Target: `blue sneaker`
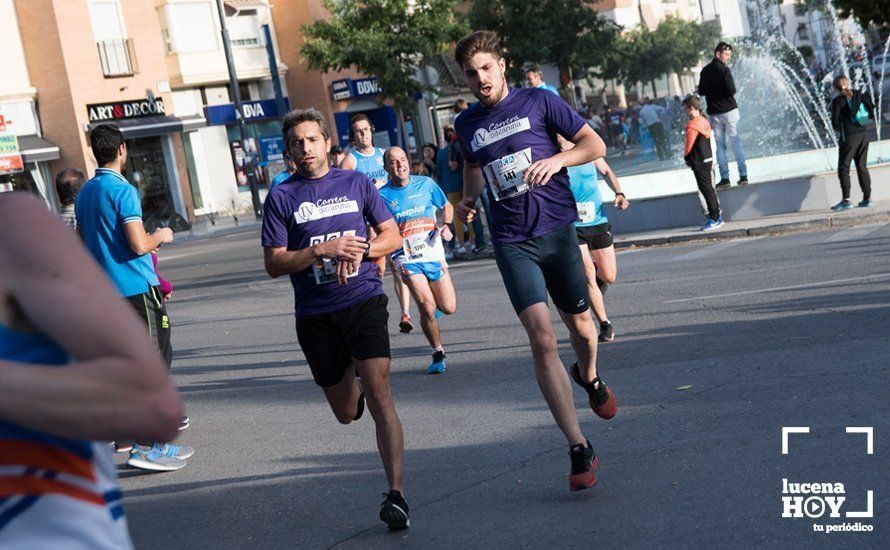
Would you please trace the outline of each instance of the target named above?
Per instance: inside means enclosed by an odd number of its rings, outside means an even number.
[[[428,368],[428,374],[439,374],[444,373],[446,369],[445,354],[444,350],[436,350],[432,356],[432,362]]]
[[[438,308],[435,311],[435,319],[438,320],[442,318],[443,314]]]
[[[186,460],[192,457],[195,452],[194,448],[186,446],[182,446],[171,444],[162,444],[158,446],[159,450],[168,456]]]
[[[865,200],[865,199],[858,203],[858,207],[863,208],[868,208],[873,207],[873,202],[870,200]]]
[[[855,208],[849,200],[843,200],[830,208],[833,211],[841,211]]]
[[[701,228],[701,231],[711,231],[723,226],[724,222],[721,215],[717,220],[708,219],[706,225]]]
[[[160,448],[159,444],[155,444],[150,447],[142,447],[135,444],[130,454],[126,464],[132,467],[153,471],[172,471],[184,468],[187,464],[185,460],[172,456],[166,455]]]

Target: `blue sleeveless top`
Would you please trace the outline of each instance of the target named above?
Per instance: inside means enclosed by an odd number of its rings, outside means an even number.
[[[351,155],[355,158],[356,164],[355,170],[363,173],[367,175],[378,189],[387,183],[388,176],[384,168],[383,156],[385,151],[381,148],[375,147],[373,155],[365,155],[356,150],[351,151]]]
[[[132,548],[121,504],[122,497],[118,486],[114,462],[106,444],[58,437],[0,420],[0,547],[15,545],[23,548],[79,546],[93,548]],[[61,368],[70,361],[68,354],[44,334],[17,331],[0,324],[0,359],[23,363],[57,365]]]

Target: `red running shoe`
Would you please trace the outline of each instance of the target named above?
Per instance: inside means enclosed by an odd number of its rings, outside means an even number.
[[[584,382],[580,374],[579,368],[576,362],[571,369],[571,376],[574,382],[583,388],[589,394],[589,402],[592,409],[597,415],[604,419],[611,419],[616,415],[618,407],[617,402],[612,392],[605,384],[600,377],[595,378],[592,382],[588,383]]]
[[[413,330],[414,326],[412,321],[410,315],[406,313],[403,313],[399,324],[400,332],[403,333],[409,333]]]
[[[588,440],[586,447],[580,444],[570,447],[569,455],[571,460],[571,471],[569,475],[569,483],[570,491],[578,491],[590,488],[596,485],[598,481],[596,477],[595,473],[599,465],[598,459]]]

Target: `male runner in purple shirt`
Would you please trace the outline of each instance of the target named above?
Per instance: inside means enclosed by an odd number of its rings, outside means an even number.
[[[468,222],[476,215],[475,202],[484,189],[489,195],[493,222],[491,230],[496,260],[513,306],[529,338],[538,384],[556,421],[570,444],[571,471],[568,479],[571,491],[595,486],[598,461],[591,445],[581,431],[572,397],[571,384],[561,361],[547,303],[548,291],[570,333],[570,340],[578,361],[572,366],[572,379],[588,392],[591,407],[601,418],[612,418],[618,410],[615,398],[596,372],[597,331],[590,313],[589,293],[573,223],[578,220],[575,200],[569,186],[566,167],[587,163],[605,155],[605,144],[590,127],[565,101],[545,89],[510,89],[505,78],[506,67],[496,33],[480,30],[461,39],[454,54],[478,103],[456,117],[455,126],[464,157],[464,198],[456,209],[457,217]],[[557,140],[558,135],[577,144],[574,148],[561,152]]]
[[[294,290],[297,337],[316,383],[321,387],[337,419],[345,425],[361,417],[366,402],[376,426],[378,446],[391,490],[380,508],[380,517],[392,530],[409,527],[408,507],[403,497],[403,430],[393,403],[389,381],[390,347],[387,326],[387,298],[372,260],[388,254],[401,247],[402,239],[389,211],[367,175],[331,167],[328,158],[331,142],[324,116],[315,109],[288,112],[281,125],[287,150],[297,169],[289,184],[271,190],[264,204],[262,239],[266,271],[273,277],[289,274]],[[366,219],[376,232],[376,238],[367,239]],[[356,372],[362,377],[359,385]]]

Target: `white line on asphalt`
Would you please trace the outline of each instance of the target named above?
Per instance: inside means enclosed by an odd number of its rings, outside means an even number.
[[[689,298],[670,300],[663,303],[666,304],[686,302],[719,298],[731,297],[763,293],[777,292],[781,291],[814,288],[840,283],[845,283],[861,281],[884,278],[890,278],[890,273],[884,273],[867,276],[834,280],[821,282],[772,288],[713,295]]]
[[[732,239],[717,243],[709,244],[699,249],[673,256],[670,261],[685,261],[713,255],[721,252],[727,249],[763,238],[761,235],[756,237],[742,238]]]
[[[879,223],[875,224],[870,224],[848,228],[840,231],[829,237],[823,242],[833,242],[860,239],[885,226],[885,223]]]

